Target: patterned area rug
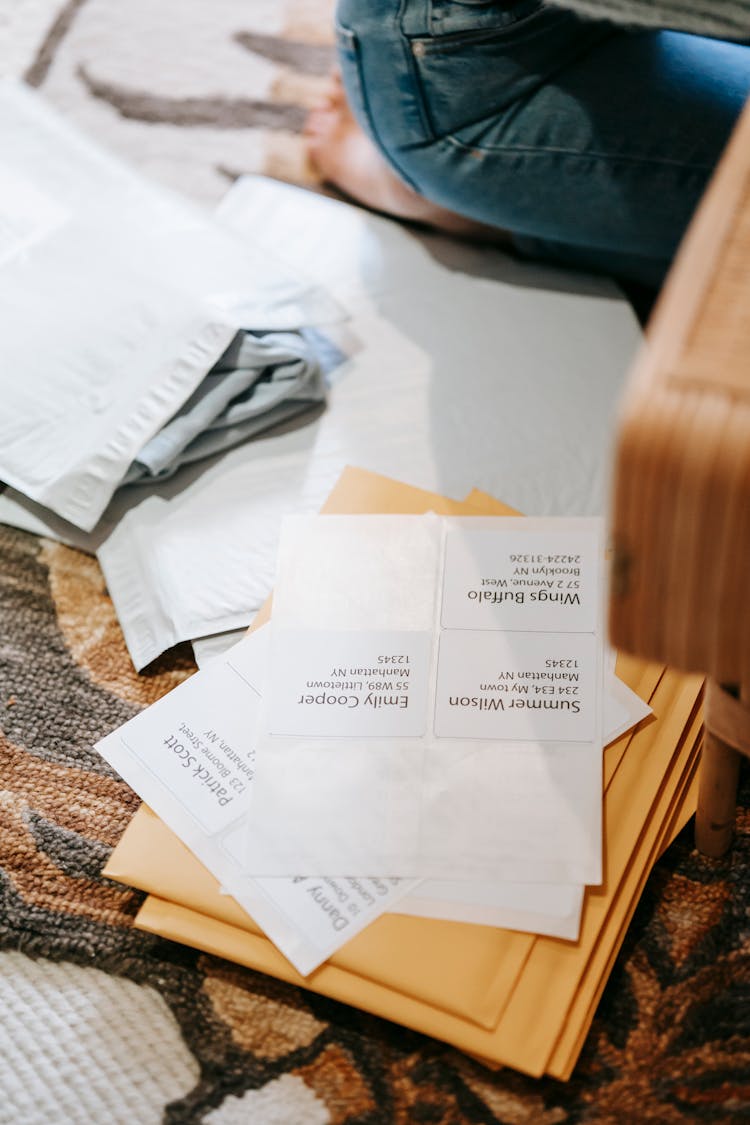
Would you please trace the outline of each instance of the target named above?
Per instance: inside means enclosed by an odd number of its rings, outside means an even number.
[[[509,1071],[491,1072],[440,1043],[198,952],[138,932],[131,927],[142,896],[101,878],[101,868],[137,805],[137,799],[90,748],[97,739],[191,674],[190,652],[175,651],[143,676],[133,672],[98,566],[87,556],[21,532],[0,527],[0,947],[1,1057],[15,1061],[12,1074],[0,1064],[0,1121],[24,1125],[46,1122],[134,1122],[377,1125],[384,1123],[502,1123],[509,1125],[733,1122],[750,1121],[750,818],[750,779],[744,771],[736,846],[726,860],[711,863],[695,854],[688,829],[668,851],[647,885],[575,1074],[569,1084],[528,1079]],[[15,0],[0,0],[16,30],[16,70],[98,138],[152,175],[211,203],[240,171],[261,171],[309,183],[298,134],[331,60],[328,0],[216,0],[211,5],[174,0],[75,0],[30,4],[22,27]],[[68,1044],[53,1069],[54,1050],[31,1035],[32,1026],[46,1027],[49,1043]],[[75,1065],[84,1068],[88,1100],[72,1097]],[[35,1073],[48,1087],[30,1096]],[[83,1024],[102,1033],[84,1037]]]

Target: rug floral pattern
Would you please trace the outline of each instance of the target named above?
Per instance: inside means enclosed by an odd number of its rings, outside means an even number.
[[[750,783],[744,771],[736,843],[728,859],[712,863],[694,853],[689,828],[666,853],[646,887],[573,1078],[568,1084],[488,1070],[441,1044],[378,1019],[134,929],[131,924],[143,896],[102,878],[101,870],[139,801],[92,749],[94,742],[194,671],[190,650],[175,650],[141,676],[134,673],[96,562],[85,555],[22,532],[0,527],[0,948],[101,969],[160,990],[201,1070],[194,1090],[165,1108],[166,1122],[208,1122],[218,1107],[235,1108],[228,1120],[285,1120],[261,1113],[263,1091],[303,1083],[333,1125],[501,1123],[510,1125],[732,1122],[750,1121]],[[213,203],[238,172],[258,171],[312,184],[299,137],[306,109],[316,99],[332,60],[328,0],[245,0],[193,6],[190,19],[183,1],[70,0],[57,6],[26,69],[25,78],[86,129],[154,177]],[[293,1098],[287,1121],[314,1120]]]

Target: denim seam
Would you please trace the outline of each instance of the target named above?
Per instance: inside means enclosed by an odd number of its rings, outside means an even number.
[[[680,161],[646,157],[602,153],[593,151],[587,152],[548,146],[529,146],[513,145],[493,147],[482,146],[481,144],[469,145],[451,135],[444,135],[436,143],[446,143],[467,153],[481,152],[497,156],[519,154],[534,156],[558,155],[577,158],[582,160],[587,159],[603,160],[609,163],[624,163],[679,168],[683,168],[687,171],[713,171],[714,164],[691,163],[688,165]]]
[[[409,175],[401,169],[400,165],[395,155],[388,151],[382,141],[369,104],[367,86],[364,80],[362,59],[359,39],[356,33],[338,22],[338,29],[345,34],[349,42],[349,50],[352,57],[352,62],[358,85],[358,90],[362,108],[367,120],[371,139],[381,156],[399,178],[414,192],[419,190]],[[423,116],[423,110],[420,104],[420,116]],[[408,52],[405,52],[407,59],[408,66]]]
[[[539,10],[533,9],[528,14],[504,24],[492,25],[485,28],[473,31],[442,32],[434,34],[426,33],[406,36],[413,52],[414,44],[422,44],[425,58],[434,59],[446,54],[450,55],[467,47],[491,45],[496,42],[509,43],[513,48],[547,33],[531,26],[533,19]],[[562,10],[550,12],[549,21],[550,27],[570,20],[570,13]]]
[[[414,98],[414,102],[418,110],[421,124],[426,136],[435,138],[435,130],[428,116],[422,93],[420,78],[414,56],[402,40],[402,51],[405,65],[410,75],[413,90],[420,92]]]

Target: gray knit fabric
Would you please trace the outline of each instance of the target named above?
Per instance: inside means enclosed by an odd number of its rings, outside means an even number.
[[[231,345],[178,412],[141,450],[122,483],[127,484],[168,478],[182,465],[209,457],[243,442],[319,404],[325,399],[326,387],[323,367],[311,341],[315,334],[303,331],[259,334],[248,331],[238,333]]]
[[[551,0],[554,5],[575,11],[589,17],[609,19],[616,22],[641,27],[659,27],[721,38],[740,39],[750,39],[750,0]]]

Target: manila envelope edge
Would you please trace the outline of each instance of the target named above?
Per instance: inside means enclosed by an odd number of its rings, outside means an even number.
[[[545,1070],[545,1074],[563,1081],[569,1080],[589,1032],[602,994],[625,937],[645,884],[656,862],[690,820],[696,808],[698,789],[698,769],[702,736],[702,715],[697,713],[685,744],[692,745],[689,768],[680,772],[677,787],[672,793],[669,814],[652,849],[648,862],[639,874],[637,891],[631,891],[632,875],[637,869],[635,862],[625,875],[629,884],[626,896],[631,905],[623,915],[617,937],[611,942],[605,941],[595,949],[584,970],[573,1003],[568,1011],[559,1037]],[[474,1056],[481,1064],[497,1070],[500,1064],[491,1059]]]
[[[610,920],[621,918],[629,906],[618,889],[632,866],[643,867],[647,861],[639,849],[643,837],[662,826],[657,812],[664,791],[679,784],[678,762],[686,760],[685,733],[697,709],[701,683],[697,677],[684,677],[669,668],[660,682],[657,699],[652,700],[661,721],[647,725],[634,739],[631,749],[605,794],[605,891],[595,887],[586,895],[578,943],[547,939],[537,939],[496,1030],[495,1048],[506,1064],[523,1070],[528,1063],[538,1072],[544,1071],[589,960],[605,933],[612,935],[619,927]],[[537,1013],[549,1011],[559,1012],[558,1026]],[[643,785],[650,791],[647,796],[638,800]]]
[[[387,479],[358,470],[349,470],[341,483],[357,493],[353,502],[347,499],[347,488],[336,489],[332,495],[331,503],[326,505],[326,511],[363,510],[372,507],[383,508],[383,491],[390,493],[391,503],[397,502],[398,510],[423,511],[426,506],[454,512],[466,511],[466,507],[458,502],[446,502],[441,498],[425,492],[397,485]],[[371,497],[362,499],[363,484],[365,490],[369,490]],[[501,505],[493,501],[493,509],[496,513]],[[482,1048],[477,1044],[473,1049],[480,1052]],[[158,875],[154,889],[158,892]],[[510,510],[503,506],[502,510],[508,514]],[[476,513],[478,505],[473,508]],[[381,990],[386,986],[380,985]]]
[[[187,907],[167,901],[152,894],[145,901],[136,919],[138,928],[203,950],[351,1005],[450,1043],[490,1066],[505,1065],[505,1058],[493,1053],[494,1032],[480,1027],[328,962],[319,969],[311,981],[300,977],[268,939]],[[623,939],[630,914],[629,903],[615,900],[603,932],[606,945],[614,958]],[[591,973],[582,991],[583,1018],[594,1014],[594,999],[600,984],[600,973]],[[586,1033],[580,1035],[562,1061],[572,1068]],[[670,795],[664,790],[667,805],[680,807],[679,794],[682,771],[678,771],[677,790]],[[537,1078],[545,1071],[543,1066],[526,1067],[516,1059],[513,1066]],[[658,846],[650,849],[649,863],[634,865],[633,870],[644,866],[644,880],[659,851]],[[674,811],[670,828],[681,826]],[[665,830],[659,833],[658,845],[664,844]],[[605,972],[611,961],[605,957]]]
[[[596,1009],[646,882],[655,864],[669,845],[688,823],[696,808],[698,789],[698,770],[702,737],[702,715],[699,711],[695,717],[685,743],[691,746],[689,765],[681,774],[677,788],[672,795],[664,824],[653,843],[648,863],[641,872],[636,885],[629,887],[627,897],[632,905],[621,920],[619,933],[610,950],[598,950],[585,972],[595,981],[595,987],[587,980],[570,1011],[568,1020],[548,1064],[546,1072],[551,1076],[567,1081],[571,1075],[595,1015]],[[631,883],[636,884],[630,871],[627,876]]]

